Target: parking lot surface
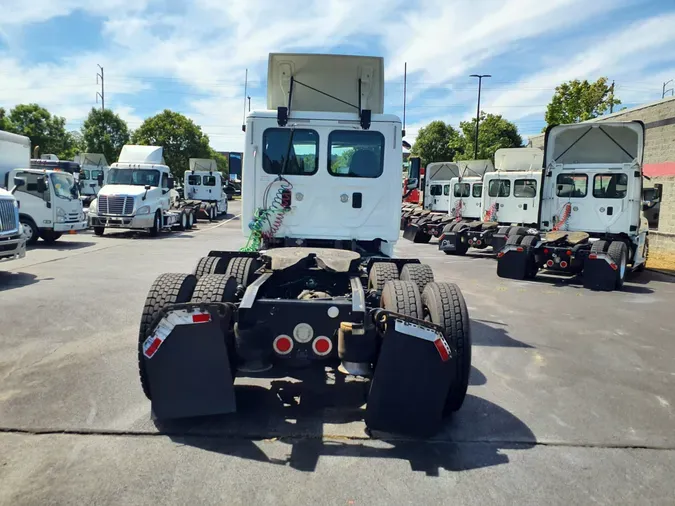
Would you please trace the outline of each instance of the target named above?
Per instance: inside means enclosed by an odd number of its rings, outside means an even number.
[[[673,504],[675,500],[675,318],[675,278],[652,272],[630,277],[622,292],[598,293],[585,290],[579,282],[540,278],[535,281],[519,282],[497,278],[494,259],[480,252],[457,258],[440,253],[435,243],[423,245],[399,241],[397,255],[417,258],[433,267],[437,280],[457,283],[465,295],[472,319],[473,367],[466,403],[432,442],[399,438],[371,439],[366,435],[362,419],[367,383],[307,371],[293,378],[238,379],[237,392],[240,414],[157,425],[150,418],[150,406],[138,385],[136,343],[141,308],[152,281],[163,272],[191,272],[198,259],[212,249],[237,249],[244,244],[237,215],[240,203],[234,201],[228,216],[215,223],[201,222],[196,230],[151,238],[139,233],[111,232],[100,238],[88,233],[64,237],[52,247],[38,243],[22,260],[0,265],[0,357],[0,504],[415,504]]]

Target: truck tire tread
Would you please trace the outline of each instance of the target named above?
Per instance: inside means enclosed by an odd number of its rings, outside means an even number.
[[[386,282],[383,290],[380,304],[384,309],[415,318],[423,319],[423,315],[421,297],[417,284],[411,281],[392,280]]]
[[[427,264],[406,264],[401,268],[400,280],[405,281],[411,281],[416,283],[420,291],[423,291],[427,284],[434,281],[434,276],[432,268]]]
[[[368,284],[368,289],[376,291],[378,295],[381,295],[387,281],[400,279],[397,265],[392,262],[374,262],[369,273]]]
[[[217,303],[226,302],[234,302],[237,283],[232,277],[225,274],[206,274],[198,280],[191,298],[191,302],[200,303],[206,303],[213,302]]]
[[[229,260],[225,274],[228,276],[234,277],[239,285],[246,287],[249,285],[252,280],[253,275],[256,269],[254,261],[256,259],[249,257],[234,257]]]

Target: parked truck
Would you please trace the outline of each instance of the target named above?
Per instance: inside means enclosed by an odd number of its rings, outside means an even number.
[[[15,179],[26,182],[16,189],[14,195],[19,207],[19,218],[28,245],[35,244],[39,238],[48,243],[53,243],[65,233],[77,232],[87,228],[87,222],[84,215],[82,203],[79,199],[79,192],[73,175],[65,171],[42,168],[32,168],[30,138],[0,131],[0,143],[3,153],[0,157],[4,159],[0,168],[0,180],[7,189]]]
[[[185,172],[184,183],[184,194],[186,199],[199,206],[199,211],[198,216],[210,220],[214,220],[219,216],[227,213],[228,207],[228,198],[223,186],[223,178],[217,167],[216,161],[212,159],[201,159],[191,158],[189,161],[190,170]]]
[[[109,170],[109,166],[104,154],[98,153],[82,153],[77,155],[74,161],[80,165],[80,169],[78,177],[78,182],[81,198],[85,207],[88,207],[98,194],[100,190],[105,184]]]
[[[12,195],[20,185],[25,184],[25,181],[17,179],[12,182],[14,186],[10,192],[0,187],[0,262],[24,258],[26,253],[26,242],[19,219],[18,200]],[[3,162],[2,161],[3,152],[1,143],[0,145],[0,166]]]
[[[402,152],[400,118],[383,113],[384,69],[383,58],[332,55],[272,54],[268,62],[268,110],[250,112],[247,117],[243,177],[242,230],[250,239],[243,251],[214,250],[199,261],[193,274],[163,274],[153,283],[143,310],[138,345],[141,384],[157,419],[175,418],[236,412],[235,376],[262,372],[273,367],[280,371],[301,367],[332,368],[336,373],[372,377],[364,419],[371,429],[428,436],[439,430],[443,417],[461,408],[466,393],[472,357],[468,311],[458,286],[434,281],[432,268],[414,259],[395,259],[392,255],[399,233]]]
[[[545,172],[541,209],[541,228],[524,235],[511,237],[498,255],[497,273],[501,277],[515,279],[533,278],[541,271],[572,276],[581,275],[585,287],[597,290],[613,290],[622,288],[627,272],[644,270],[648,253],[648,224],[642,213],[642,165],[644,149],[644,124],[638,121],[549,126],[545,139]]]
[[[96,199],[91,202],[88,215],[89,221],[96,235],[102,236],[107,228],[149,231],[151,236],[156,236],[163,230],[179,229],[184,230],[192,228],[197,208],[194,204],[186,203],[180,200],[176,192],[172,191],[173,183],[169,167],[164,163],[162,147],[152,146],[124,145],[117,162],[111,165],[106,183],[100,190]]]
[[[495,156],[496,171],[487,173],[483,176],[482,194],[481,219],[475,220],[464,219],[446,226],[439,239],[439,249],[447,254],[465,255],[470,247],[481,249],[491,247],[496,254],[506,243],[508,237],[514,234],[525,234],[529,228],[538,226],[540,193],[542,176],[543,151],[537,148],[503,148],[496,151]]]

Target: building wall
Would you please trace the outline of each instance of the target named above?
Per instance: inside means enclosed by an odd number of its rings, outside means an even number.
[[[639,120],[645,123],[646,135],[645,139],[644,170],[646,175],[652,175],[651,180],[645,180],[645,186],[652,186],[657,183],[663,183],[662,201],[660,206],[658,230],[650,232],[650,250],[675,255],[675,97],[670,97],[656,102],[618,112],[595,119],[589,122],[622,121]],[[530,146],[544,148],[544,134],[530,137]]]

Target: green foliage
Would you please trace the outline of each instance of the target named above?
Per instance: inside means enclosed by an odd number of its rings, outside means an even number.
[[[0,108],[0,130],[4,131],[13,132],[13,126],[10,121],[5,109],[1,107]]]
[[[112,111],[108,109],[104,110],[92,108],[82,127],[82,134],[83,142],[82,151],[93,153],[103,153],[109,164],[117,161],[122,147],[129,142],[130,136],[128,127],[125,121]]]
[[[165,160],[175,177],[180,178],[189,167],[189,158],[210,158],[212,154],[208,136],[204,134],[199,126],[185,116],[167,109],[156,115],[146,119],[143,123],[132,135],[133,144],[162,146]]]
[[[225,179],[228,179],[229,170],[227,157],[210,148],[210,153],[209,158],[215,159],[218,169],[221,173]]]
[[[618,105],[622,102],[615,98],[612,86],[608,85],[607,77],[602,77],[592,83],[587,80],[581,81],[577,79],[564,83],[558,86],[547,109],[545,118],[548,125],[582,122],[600,116],[609,110],[614,105]]]
[[[480,118],[478,146],[478,159],[493,159],[496,150],[502,148],[507,148],[520,147],[524,144],[521,136],[520,136],[516,125],[499,115],[487,114],[481,110]],[[470,160],[474,159],[475,146],[475,138],[476,118],[469,121],[460,122],[460,128],[461,134],[460,141],[460,145],[456,147],[457,153],[456,160]]]
[[[437,120],[420,129],[414,145],[411,150],[411,155],[420,157],[423,167],[430,163],[448,161],[453,161],[459,146],[459,135],[453,127],[439,120]]]
[[[13,132],[30,138],[34,150],[37,145],[40,154],[54,153],[61,159],[72,159],[76,146],[76,140],[65,128],[65,118],[51,115],[46,109],[36,104],[20,104],[13,108],[8,116],[9,124]]]

